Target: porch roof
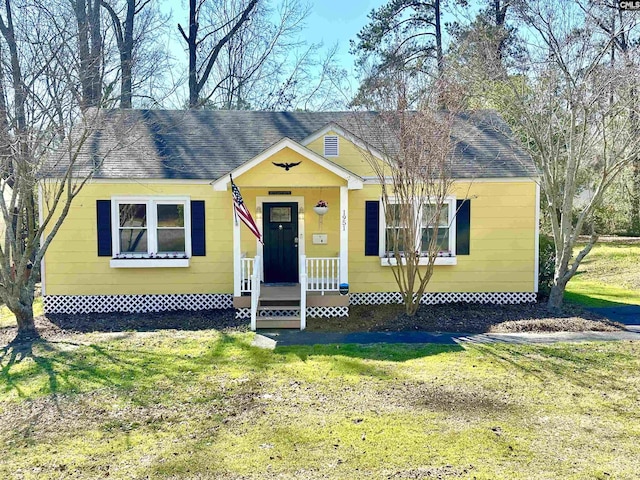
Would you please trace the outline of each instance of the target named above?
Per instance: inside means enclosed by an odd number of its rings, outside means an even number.
[[[230,176],[231,174],[234,178],[239,177],[243,174],[248,172],[264,162],[269,160],[277,154],[288,149],[299,156],[312,162],[344,180],[349,190],[363,189],[363,179],[356,174],[314,152],[289,138],[284,138],[260,153],[247,162],[234,169],[230,173],[220,177],[212,183],[214,190],[221,191],[225,191],[230,183]],[[298,165],[291,167],[292,171]],[[311,186],[317,186],[313,184]]]

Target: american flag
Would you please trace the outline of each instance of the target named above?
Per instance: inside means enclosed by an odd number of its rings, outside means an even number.
[[[233,181],[232,177],[230,175],[232,193],[235,213],[256,237],[260,243],[263,243],[260,232],[242,198],[240,191]]]

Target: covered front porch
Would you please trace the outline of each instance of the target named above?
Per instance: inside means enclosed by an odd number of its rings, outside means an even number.
[[[232,214],[229,221],[233,222],[233,285],[234,303],[238,316],[251,318],[251,329],[269,327],[305,329],[307,316],[342,316],[348,314],[348,276],[349,190],[362,188],[363,182],[361,178],[289,139],[285,139],[232,173],[234,181],[241,193],[244,205],[250,210],[263,243]],[[215,189],[226,190],[231,179],[220,179],[213,184]],[[230,195],[230,203],[233,211],[233,203]]]
[[[349,303],[348,284],[339,282],[339,258],[311,258],[301,255],[299,259],[300,268],[299,282],[288,284],[282,283],[268,284],[261,280],[263,273],[261,269],[262,260],[259,256],[241,259],[241,271],[240,296],[234,295],[234,306],[239,317],[250,318],[252,331],[261,328],[293,328],[306,329],[306,317],[347,316]]]

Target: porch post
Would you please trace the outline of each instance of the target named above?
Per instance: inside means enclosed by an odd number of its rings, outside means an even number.
[[[348,232],[349,228],[348,219],[348,186],[340,186],[340,232],[339,273],[339,283],[348,283]]]
[[[232,215],[233,229],[233,292],[235,298],[241,296],[241,254],[240,231],[240,223],[234,211]],[[232,203],[231,207],[234,208]]]

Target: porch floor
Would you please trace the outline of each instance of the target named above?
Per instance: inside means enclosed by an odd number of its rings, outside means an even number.
[[[301,289],[299,284],[296,285],[278,286],[270,286],[262,285],[260,291],[260,300],[274,301],[277,300],[293,300],[300,301]]]
[[[300,293],[300,285],[266,285],[262,284],[261,288],[259,301],[261,306],[281,306],[294,305],[299,306],[301,297]],[[318,292],[320,291],[307,291],[307,307],[343,307],[349,305],[349,295],[342,295],[336,291]],[[234,297],[233,302],[235,308],[250,308],[251,296],[244,294],[238,297]]]

